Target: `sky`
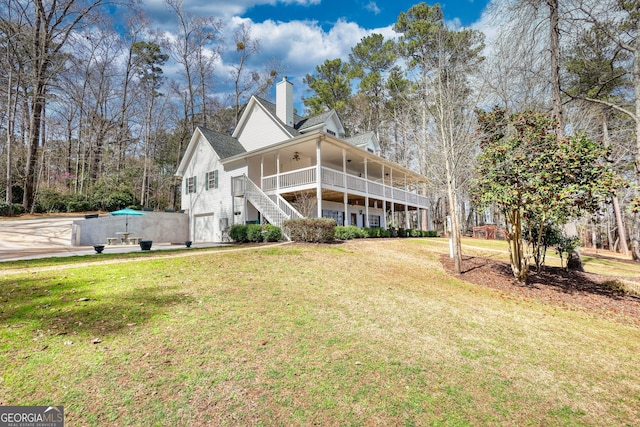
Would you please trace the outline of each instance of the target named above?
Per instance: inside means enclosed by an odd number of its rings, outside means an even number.
[[[223,21],[223,45],[233,51],[232,34],[241,24],[250,25],[252,34],[260,43],[261,51],[251,59],[249,66],[258,68],[275,59],[283,66],[283,72],[294,85],[294,98],[298,104],[305,93],[306,86],[302,81],[305,75],[314,72],[316,66],[328,59],[340,58],[346,61],[350,51],[362,38],[374,33],[380,33],[388,37],[395,36],[392,27],[400,12],[406,11],[420,0],[182,0],[187,14],[216,17]],[[471,27],[480,29],[488,24],[483,14],[490,0],[440,0],[440,4],[446,21],[451,27]],[[175,31],[176,19],[168,10],[163,0],[142,0],[142,6],[151,18],[153,27],[168,35]],[[217,80],[222,83],[229,75],[229,53],[224,53],[216,68]],[[219,84],[220,90],[224,91],[224,84]],[[425,0],[430,5],[437,1]]]

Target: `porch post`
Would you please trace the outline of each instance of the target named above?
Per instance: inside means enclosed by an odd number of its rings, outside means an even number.
[[[394,227],[396,226],[395,209],[395,197],[393,183],[393,169],[390,169],[389,176],[389,182],[391,189],[391,210],[392,226]]]
[[[316,139],[316,159],[317,163],[316,168],[316,181],[317,185],[316,189],[317,207],[317,217],[322,219],[322,180],[321,153],[321,142],[323,137],[321,136]]]
[[[343,194],[344,212],[343,221],[343,225],[350,225],[348,217],[349,214],[348,209],[348,197],[347,180],[346,157],[346,150],[342,148],[343,176],[343,186],[344,190]]]
[[[407,195],[408,191],[407,180],[407,176],[405,172],[404,186],[405,196],[405,230],[410,228],[409,214],[408,205]]]
[[[261,156],[260,171],[260,180],[259,185],[262,190],[264,190],[263,180],[264,176],[264,155]]]
[[[370,227],[369,220],[369,193],[367,163],[368,159],[365,157],[364,165],[364,169],[365,175],[364,173],[365,183],[365,218],[364,225],[367,229],[368,228]]]
[[[278,149],[276,157],[276,194],[280,194],[280,152]]]

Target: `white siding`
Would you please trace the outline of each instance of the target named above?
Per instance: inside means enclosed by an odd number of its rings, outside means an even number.
[[[190,238],[195,241],[210,235],[213,242],[222,242],[222,231],[220,227],[220,220],[224,218],[228,219],[229,224],[232,224],[233,216],[233,200],[231,194],[231,177],[246,174],[247,169],[244,163],[237,164],[233,169],[225,170],[208,142],[201,137],[190,162],[186,168],[181,187],[181,209],[188,211],[192,223],[190,224],[191,232]],[[218,188],[206,189],[206,174],[214,170],[218,170]],[[196,192],[188,195],[185,191],[185,183],[188,178],[196,175]],[[199,230],[199,227],[212,227],[212,231]]]
[[[278,142],[284,141],[290,138],[259,105],[255,105],[247,119],[243,128],[238,136],[239,141],[247,151],[251,151],[268,146]]]
[[[341,133],[344,132],[344,131],[341,125],[335,116],[330,116],[326,122],[323,130],[328,133],[333,133],[336,137],[341,138]]]

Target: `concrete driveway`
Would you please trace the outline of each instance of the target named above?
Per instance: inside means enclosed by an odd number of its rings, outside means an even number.
[[[0,218],[0,262],[4,261],[79,255],[96,255],[93,246],[71,246],[72,223],[76,220],[84,219],[84,215],[76,216],[47,217],[28,219],[14,219]],[[124,253],[142,250],[139,245],[116,245],[105,247],[105,253]],[[184,246],[167,243],[154,243],[151,251],[176,249]],[[227,243],[200,243],[192,245],[192,248],[201,248],[230,245]]]
[[[0,219],[0,260],[17,259],[45,254],[56,254],[68,252],[73,253],[87,248],[71,246],[72,221],[85,218],[81,216],[66,216],[64,217],[55,217],[24,219]]]

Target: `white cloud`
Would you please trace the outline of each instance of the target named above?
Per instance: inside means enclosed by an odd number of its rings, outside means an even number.
[[[378,15],[380,12],[381,14],[381,9],[380,9],[375,1],[370,1],[365,7],[365,9],[369,11],[375,13],[373,14]]]

